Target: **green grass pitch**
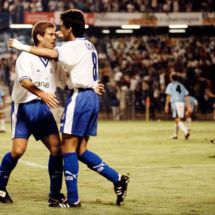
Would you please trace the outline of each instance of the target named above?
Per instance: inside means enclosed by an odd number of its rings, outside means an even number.
[[[47,198],[49,189],[49,180],[47,170],[48,152],[41,142],[36,142],[32,137],[29,141],[28,149],[11,175],[8,187],[9,192],[14,201],[13,205],[8,205],[0,204],[0,215],[24,215],[28,214],[33,215],[70,214],[91,215],[117,215],[131,214],[140,215],[171,215],[176,214],[211,215],[215,214],[215,146],[208,141],[215,137],[215,122],[193,122],[191,126],[191,134],[190,139],[186,141],[181,132],[178,140],[171,140],[170,137],[173,132],[174,121],[163,122],[124,121],[117,122],[115,121],[99,121],[98,137],[90,139],[89,149],[100,155],[106,163],[122,173],[130,173],[130,181],[128,189],[128,195],[125,201],[125,204],[120,207],[115,206],[115,196],[112,184],[95,172],[93,172],[80,163],[79,182],[79,193],[82,204],[82,208],[68,209],[48,208]],[[10,138],[10,125],[7,124],[7,134],[0,134],[0,161],[5,153],[10,150],[11,145]],[[66,193],[65,184],[62,191]]]

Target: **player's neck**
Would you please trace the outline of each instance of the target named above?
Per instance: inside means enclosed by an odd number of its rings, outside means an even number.
[[[68,41],[74,41],[76,38],[71,32],[68,38]]]

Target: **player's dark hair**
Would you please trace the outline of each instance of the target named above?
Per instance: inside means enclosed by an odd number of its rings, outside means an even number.
[[[85,20],[83,12],[79,10],[75,9],[71,9],[62,13],[60,17],[63,23],[66,28],[67,29],[72,28],[72,33],[73,33],[75,37],[82,37],[84,36],[85,28]]]
[[[37,22],[34,26],[32,30],[32,37],[35,45],[36,47],[39,43],[37,36],[38,35],[44,36],[45,33],[47,28],[55,28],[55,25],[49,22],[43,21],[41,22]]]
[[[179,79],[179,75],[177,73],[174,73],[170,74],[170,80],[173,81],[178,81]]]

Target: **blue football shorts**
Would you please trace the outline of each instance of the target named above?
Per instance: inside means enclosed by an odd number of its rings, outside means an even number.
[[[60,130],[62,133],[69,134],[73,134],[73,135],[82,137],[87,136],[96,136],[97,134],[97,125],[99,110],[99,100],[97,94],[91,89],[87,89],[79,90],[81,89],[73,91],[72,91],[70,95],[68,96],[64,111],[64,112],[61,119]]]
[[[28,139],[32,133],[36,140],[39,140],[52,134],[58,134],[58,128],[55,120],[49,108],[43,101],[39,100],[34,100],[27,103],[23,103],[19,104],[12,103],[11,117],[12,127],[12,139],[15,138],[21,138]]]

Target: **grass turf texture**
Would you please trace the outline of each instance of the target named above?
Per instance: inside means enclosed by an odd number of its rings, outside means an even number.
[[[192,122],[191,133],[190,139],[186,141],[181,132],[178,140],[171,140],[170,137],[173,134],[174,122],[157,122],[125,121],[120,122],[110,121],[100,121],[99,126],[98,137],[90,139],[89,149],[95,152],[101,156],[105,162],[122,173],[129,173],[131,180],[128,189],[128,195],[124,205],[120,207],[115,206],[115,196],[112,184],[96,173],[90,170],[85,166],[80,163],[79,184],[79,193],[82,204],[82,208],[61,209],[49,208],[47,203],[49,187],[49,180],[47,170],[48,156],[49,154],[41,142],[36,142],[32,137],[29,141],[28,149],[12,173],[7,190],[15,202],[11,205],[0,204],[0,214],[16,215],[33,214],[47,215],[56,214],[74,214],[89,215],[93,214],[97,215],[106,214],[110,215],[114,214],[140,214],[138,215],[151,214],[185,214],[206,215],[215,214],[215,145],[208,143],[210,139],[215,138],[215,126],[214,122]],[[7,124],[7,134],[0,134],[0,159],[11,148],[10,135],[10,128]],[[66,193],[65,184],[62,191]],[[31,165],[36,163],[36,167]]]

